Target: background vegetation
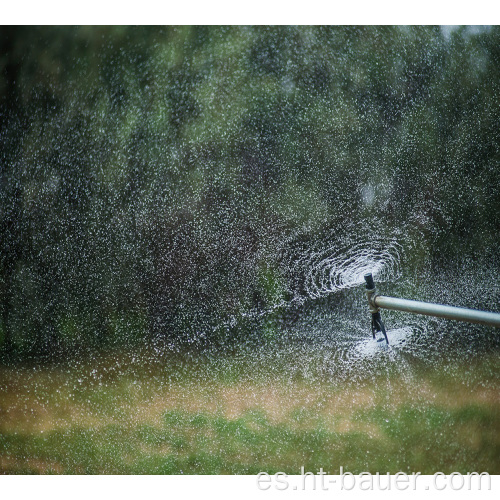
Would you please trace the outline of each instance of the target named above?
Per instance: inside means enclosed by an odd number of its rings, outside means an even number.
[[[184,27],[5,27],[0,29],[0,348],[5,359],[21,359],[85,347],[103,348],[155,337],[179,338],[199,331],[214,341],[236,336],[248,311],[280,303],[296,279],[282,258],[283,241],[306,242],[328,230],[367,224],[400,229],[421,243],[414,257],[438,263],[458,255],[498,256],[500,221],[500,28],[475,31],[463,27],[447,33],[437,27]],[[213,329],[231,317],[241,318],[237,329]],[[266,322],[257,335],[269,335],[270,329]]]

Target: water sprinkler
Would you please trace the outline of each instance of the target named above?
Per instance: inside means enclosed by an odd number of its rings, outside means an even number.
[[[376,333],[381,332],[385,339],[387,345],[389,344],[384,324],[382,320],[379,307],[375,304],[374,299],[376,296],[376,291],[374,281],[371,273],[369,273],[364,276],[366,283],[366,291],[369,305],[369,309],[372,316],[371,325],[372,333],[374,340],[376,337]],[[379,339],[380,342],[384,339]]]
[[[388,343],[387,337],[384,325],[381,319],[380,312],[381,308],[431,316],[473,323],[477,323],[500,328],[500,313],[491,312],[417,301],[377,295],[372,274],[368,273],[364,277],[366,284],[366,290],[369,306],[370,313],[372,314],[372,333],[374,337],[377,332],[381,331]]]

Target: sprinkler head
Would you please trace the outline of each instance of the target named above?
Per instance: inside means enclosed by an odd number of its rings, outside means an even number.
[[[375,295],[375,286],[373,278],[372,273],[368,273],[364,275],[370,312],[372,316],[371,327],[372,331],[373,339],[376,339],[376,333],[382,333],[383,337],[376,340],[379,342],[383,341],[385,339],[387,345],[389,344],[384,324],[381,318],[379,309],[376,305],[372,300]]]
[[[375,286],[372,274],[370,273],[368,273],[364,275],[364,277],[366,284],[366,289],[370,290],[375,289]]]

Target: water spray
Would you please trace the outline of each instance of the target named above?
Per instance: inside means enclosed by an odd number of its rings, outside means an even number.
[[[388,345],[387,336],[384,325],[381,319],[380,309],[386,309],[413,313],[473,323],[477,323],[500,328],[500,313],[490,312],[425,302],[389,297],[377,294],[372,274],[369,273],[364,275],[366,286],[366,290],[370,312],[372,315],[372,332],[374,339],[377,332],[382,332]]]

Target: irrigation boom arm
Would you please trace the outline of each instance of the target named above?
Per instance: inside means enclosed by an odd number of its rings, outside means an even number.
[[[407,312],[445,318],[455,320],[488,325],[500,328],[500,313],[496,313],[457,307],[396,298],[379,295],[373,296],[373,302],[375,306],[380,308]]]
[[[371,273],[364,275],[366,283],[366,290],[370,311],[372,315],[372,331],[374,336],[376,331],[381,331],[388,342],[384,326],[380,317],[380,308],[407,312],[445,318],[455,320],[482,324],[500,328],[500,313],[496,313],[424,302],[377,295],[373,278]]]

